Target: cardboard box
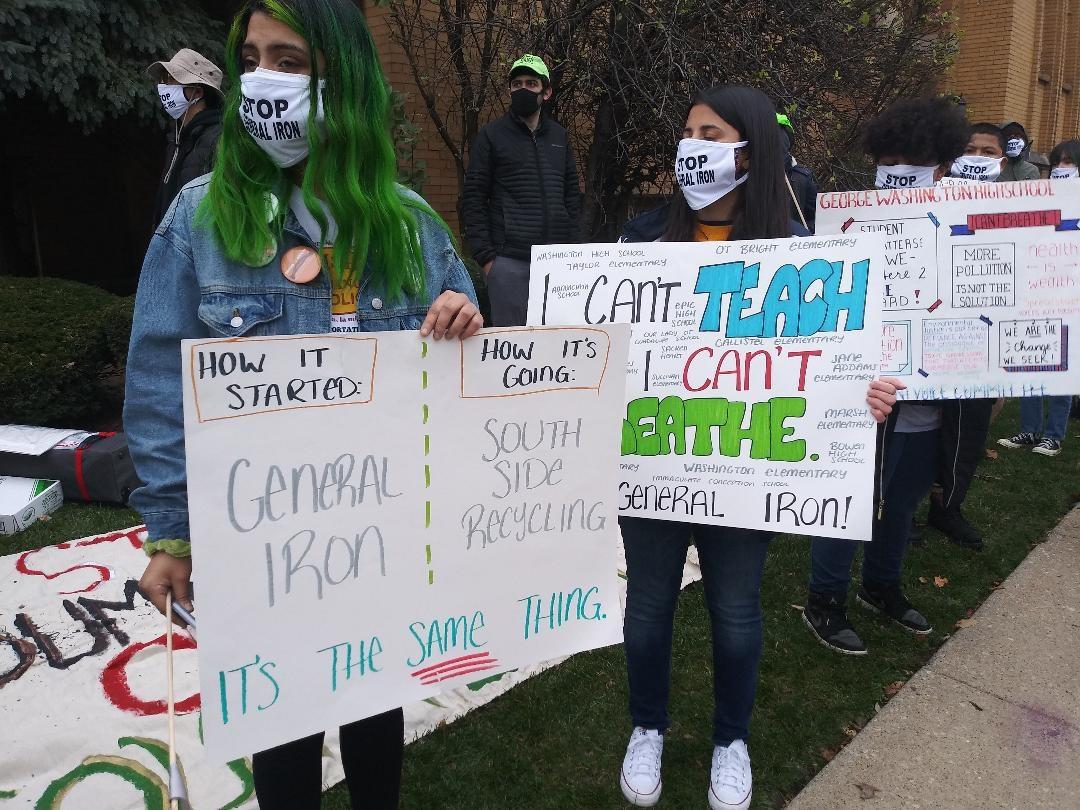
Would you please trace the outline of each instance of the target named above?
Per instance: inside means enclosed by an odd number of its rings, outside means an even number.
[[[13,534],[26,528],[42,516],[57,510],[64,503],[60,482],[40,479],[0,476],[0,535]]]

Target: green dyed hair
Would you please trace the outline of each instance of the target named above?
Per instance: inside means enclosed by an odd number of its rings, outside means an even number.
[[[242,58],[241,52],[252,13],[262,13],[285,24],[308,42],[311,67],[311,108],[308,124],[309,152],[301,184],[304,201],[325,234],[328,224],[315,195],[316,188],[338,227],[333,253],[333,266],[339,275],[351,266],[359,275],[367,267],[382,284],[389,299],[424,290],[424,271],[416,217],[420,211],[445,224],[425,202],[403,196],[397,185],[396,155],[389,127],[390,89],[380,68],[374,44],[361,12],[351,0],[249,0],[234,19],[227,42],[226,70],[230,80],[217,156],[209,188],[199,213],[201,220],[213,228],[227,258],[252,266],[264,265],[266,247],[281,238],[287,205],[282,205],[268,222],[268,194],[286,194],[291,181],[247,132],[240,118]],[[325,75],[320,76],[315,53],[325,56]],[[316,124],[319,103],[323,104],[323,123]],[[320,102],[319,78],[326,79]]]

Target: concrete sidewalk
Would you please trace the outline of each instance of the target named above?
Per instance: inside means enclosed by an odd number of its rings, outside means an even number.
[[[831,763],[788,806],[791,810],[925,808],[1044,808],[1080,810],[1080,510],[1079,506],[1040,544],[973,616],[972,623],[955,634]]]

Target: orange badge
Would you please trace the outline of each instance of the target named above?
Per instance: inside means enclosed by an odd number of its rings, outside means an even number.
[[[284,253],[281,262],[281,271],[284,276],[291,281],[298,284],[305,284],[314,280],[319,274],[321,270],[321,264],[318,254],[311,248],[300,246],[291,248]]]

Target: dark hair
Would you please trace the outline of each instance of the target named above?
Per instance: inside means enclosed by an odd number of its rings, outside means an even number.
[[[201,88],[203,94],[202,99],[208,109],[216,109],[223,107],[223,98],[221,93],[210,85],[200,84],[193,85]]]
[[[1017,132],[1026,140],[1028,140],[1026,129],[1022,123],[1015,121],[1005,123],[1001,128],[1003,133],[1008,138],[1007,133],[1011,131]]]
[[[686,121],[693,106],[705,105],[738,131],[742,140],[748,142],[749,163],[748,176],[742,187],[741,204],[733,220],[731,239],[762,239],[791,237],[790,205],[785,185],[785,154],[774,106],[765,94],[753,88],[735,85],[713,86],[697,94],[687,109]],[[666,241],[694,241],[699,222],[680,191],[673,196],[665,232],[662,238]]]
[[[988,134],[996,137],[1003,153],[1006,147],[1006,139],[1004,133],[1001,128],[991,123],[985,122],[980,122],[971,126],[969,137],[969,141],[972,136],[976,134]]]
[[[523,69],[519,68],[516,73],[512,72],[507,79],[507,85],[509,86],[513,79],[521,75],[530,75],[539,79],[544,90],[548,89],[551,85],[550,79],[527,68]]]
[[[864,137],[864,147],[867,154],[876,161],[885,156],[902,156],[923,165],[941,165],[950,163],[963,153],[969,141],[970,127],[961,108],[951,101],[940,97],[924,97],[897,100],[868,124]]]
[[[1080,165],[1080,140],[1073,139],[1062,142],[1055,146],[1052,150],[1049,157],[1049,163],[1052,168],[1061,163],[1063,158],[1067,158],[1071,160],[1073,165]]]

